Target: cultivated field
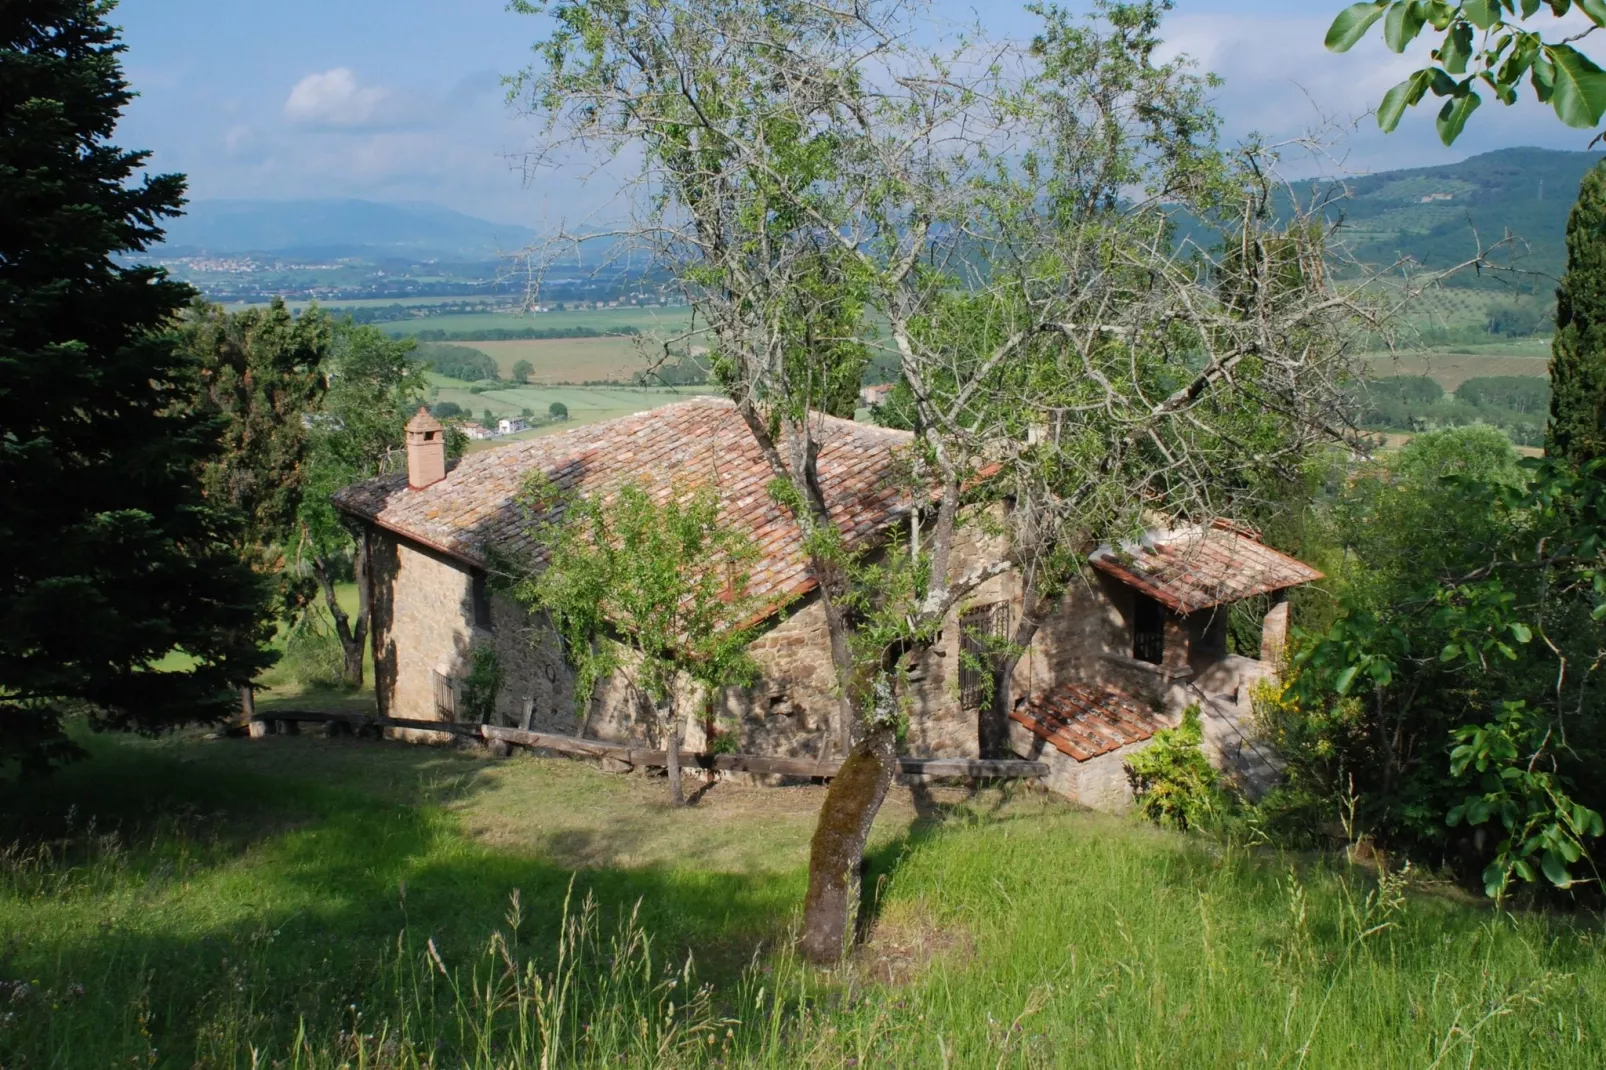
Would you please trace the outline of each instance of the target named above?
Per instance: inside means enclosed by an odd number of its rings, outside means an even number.
[[[509,437],[471,443],[470,449],[484,449],[518,438],[526,438],[648,410],[709,392],[705,387],[664,388],[535,386],[473,394],[464,387],[440,385],[432,400],[454,402],[469,410],[474,420],[481,420],[486,409],[494,419],[520,415],[525,408],[544,418],[553,402],[560,402],[568,407],[569,419]],[[455,381],[432,377],[437,384],[447,384]]]
[[[616,336],[612,337],[493,341],[476,341],[457,343],[487,353],[495,360],[504,379],[511,379],[513,366],[521,361],[528,361],[535,367],[530,381],[540,383],[568,383],[607,380],[629,382],[634,375],[648,368],[652,357],[644,347],[646,339],[638,337]]]
[[[414,334],[420,331],[445,331],[449,339],[454,333],[494,330],[556,330],[577,328],[600,331],[635,329],[643,333],[652,332],[677,333],[690,322],[690,311],[683,307],[650,307],[636,307],[572,310],[525,314],[511,313],[482,313],[452,314],[392,321],[377,324],[381,329],[393,334]]]
[[[873,831],[861,925],[868,943],[840,970],[806,970],[786,953],[805,881],[806,848],[823,789],[714,786],[683,812],[665,806],[663,780],[607,774],[589,765],[523,756],[499,763],[472,753],[378,741],[288,737],[213,740],[191,733],[162,741],[92,739],[93,758],[39,785],[0,787],[0,930],[3,934],[0,1064],[7,1067],[454,1068],[616,1067],[1295,1068],[1593,1067],[1606,1064],[1606,947],[1597,921],[1492,910],[1430,880],[1389,880],[1336,858],[1229,847],[1074,809],[1035,793],[895,788]]]
[[[1548,374],[1549,339],[1542,339],[1492,346],[1470,346],[1430,350],[1403,350],[1396,354],[1374,354],[1364,358],[1370,373],[1377,377],[1411,375],[1424,375],[1435,379],[1448,391],[1453,391],[1468,379],[1495,376],[1544,376]]]

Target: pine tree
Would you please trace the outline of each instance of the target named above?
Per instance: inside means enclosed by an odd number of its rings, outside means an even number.
[[[178,349],[171,326],[194,292],[155,269],[128,262],[161,238],[161,221],[179,213],[185,187],[181,175],[136,177],[149,153],[122,150],[110,141],[131,94],[118,59],[124,47],[106,20],[112,4],[90,0],[33,0],[0,7],[0,559],[0,768],[40,769],[77,752],[61,725],[64,714],[81,710],[96,727],[155,731],[174,723],[224,717],[240,687],[273,660],[266,647],[270,616],[263,586],[232,549],[241,539],[240,516],[201,495],[197,473],[219,453],[219,426],[192,403],[197,371]]]
[[[1545,451],[1552,457],[1564,457],[1576,466],[1606,455],[1606,169],[1597,166],[1584,178],[1577,201],[1570,214],[1566,238],[1568,253],[1567,269],[1557,293],[1556,331],[1550,368],[1552,399]]]

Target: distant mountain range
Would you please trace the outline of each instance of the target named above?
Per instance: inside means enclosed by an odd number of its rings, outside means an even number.
[[[1428,268],[1443,269],[1472,258],[1480,242],[1487,248],[1502,240],[1508,232],[1517,240],[1510,251],[1496,258],[1540,277],[1523,280],[1537,290],[1548,290],[1565,267],[1565,227],[1583,175],[1604,158],[1602,153],[1513,148],[1481,154],[1455,164],[1385,172],[1346,180],[1349,196],[1333,205],[1329,214],[1344,221],[1339,238],[1357,258],[1367,263],[1388,264],[1405,255]],[[1482,277],[1470,272],[1454,284],[1496,286],[1513,284],[1510,276]]]
[[[1480,240],[1489,247],[1510,232],[1521,241],[1516,265],[1541,277],[1528,280],[1534,290],[1547,290],[1565,266],[1565,224],[1583,174],[1603,158],[1601,153],[1515,148],[1481,154],[1455,164],[1386,172],[1343,180],[1349,195],[1330,205],[1330,217],[1344,220],[1340,240],[1362,261],[1385,265],[1405,255],[1430,268],[1444,268],[1470,258]],[[350,200],[198,200],[168,227],[165,255],[206,252],[213,255],[266,254],[317,257],[358,256],[370,258],[489,260],[527,246],[537,235],[530,228],[486,221],[433,204]],[[1469,274],[1457,284],[1494,286],[1510,284]],[[1298,183],[1302,191],[1327,187],[1327,182]]]
[[[527,246],[537,233],[529,228],[486,221],[433,204],[421,203],[384,203],[354,199],[337,200],[194,200],[184,215],[168,224],[166,244],[158,251],[165,256],[204,253],[214,255],[266,254],[320,258],[348,256],[375,258],[489,260]]]

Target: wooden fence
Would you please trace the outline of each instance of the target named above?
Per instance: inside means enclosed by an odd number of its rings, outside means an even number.
[[[413,729],[545,750],[581,758],[610,759],[637,768],[666,766],[667,752],[624,744],[487,724],[469,724],[328,713],[277,710],[236,726],[235,732],[256,737],[267,735],[273,722],[291,724],[310,723],[336,726],[336,730],[377,732],[385,728]],[[756,755],[682,752],[681,763],[684,768],[827,778],[834,776],[842,764],[842,759],[787,758]],[[948,777],[989,778],[1040,778],[1048,775],[1048,764],[1037,761],[899,757],[902,774]]]

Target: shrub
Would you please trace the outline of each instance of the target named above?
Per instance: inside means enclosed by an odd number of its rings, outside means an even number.
[[[334,688],[344,686],[344,656],[342,647],[329,622],[321,610],[311,610],[292,624],[286,635],[281,669],[302,688]]]
[[[492,647],[477,644],[470,652],[470,669],[464,681],[462,696],[464,712],[469,723],[491,723],[494,719],[497,699],[503,685],[505,675],[499,656]]]
[[[1156,733],[1151,744],[1128,759],[1125,764],[1135,795],[1135,804],[1139,813],[1161,825],[1180,829],[1199,828],[1215,823],[1232,809],[1232,799],[1223,785],[1221,774],[1211,765],[1201,749],[1203,734],[1200,707],[1194,704],[1185,709],[1180,725]]]
[[[567,420],[569,415],[566,405],[563,402],[553,401],[549,407],[549,414],[552,419],[557,420]]]

